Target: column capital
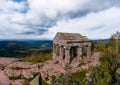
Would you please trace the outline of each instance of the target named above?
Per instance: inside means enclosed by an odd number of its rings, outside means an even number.
[[[83,46],[78,46],[78,48],[83,48]]]
[[[65,46],[64,49],[66,50],[70,50],[71,47],[69,46]]]
[[[63,45],[59,45],[59,47],[63,47]]]

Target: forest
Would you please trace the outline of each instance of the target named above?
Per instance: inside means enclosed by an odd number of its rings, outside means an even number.
[[[0,57],[23,57],[31,55],[35,53],[51,53],[52,49],[51,51],[52,47],[52,40],[1,40],[0,43]]]

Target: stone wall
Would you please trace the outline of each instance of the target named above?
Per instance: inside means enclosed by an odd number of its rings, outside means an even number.
[[[77,54],[78,55],[73,57],[77,57],[77,62],[81,62],[80,61],[83,57],[83,51],[84,49],[83,48],[87,49],[85,50],[86,52],[86,56],[88,59],[91,55],[91,42],[86,42],[76,43],[72,42],[74,43],[67,43],[67,45],[65,44],[66,45],[55,43],[54,41],[53,46],[53,58],[56,58],[59,62],[60,60],[60,64],[62,60],[65,65],[69,65],[70,64],[71,56],[75,54],[70,53],[70,49],[71,51],[72,47],[74,47],[78,50],[75,50],[78,52],[76,52]]]

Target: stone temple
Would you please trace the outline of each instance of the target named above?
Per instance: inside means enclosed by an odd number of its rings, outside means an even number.
[[[65,65],[63,66],[68,65],[78,63],[84,58],[89,58],[91,55],[91,41],[85,36],[83,36],[78,33],[68,33],[58,32],[55,36],[53,42],[53,59],[57,60],[60,64]]]

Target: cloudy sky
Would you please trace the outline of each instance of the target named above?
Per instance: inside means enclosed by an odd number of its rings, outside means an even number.
[[[79,33],[92,39],[96,39],[100,38],[101,39],[110,37],[110,35],[117,31],[120,31],[120,0],[0,0],[0,39],[53,39],[54,35],[58,32],[66,32]]]

